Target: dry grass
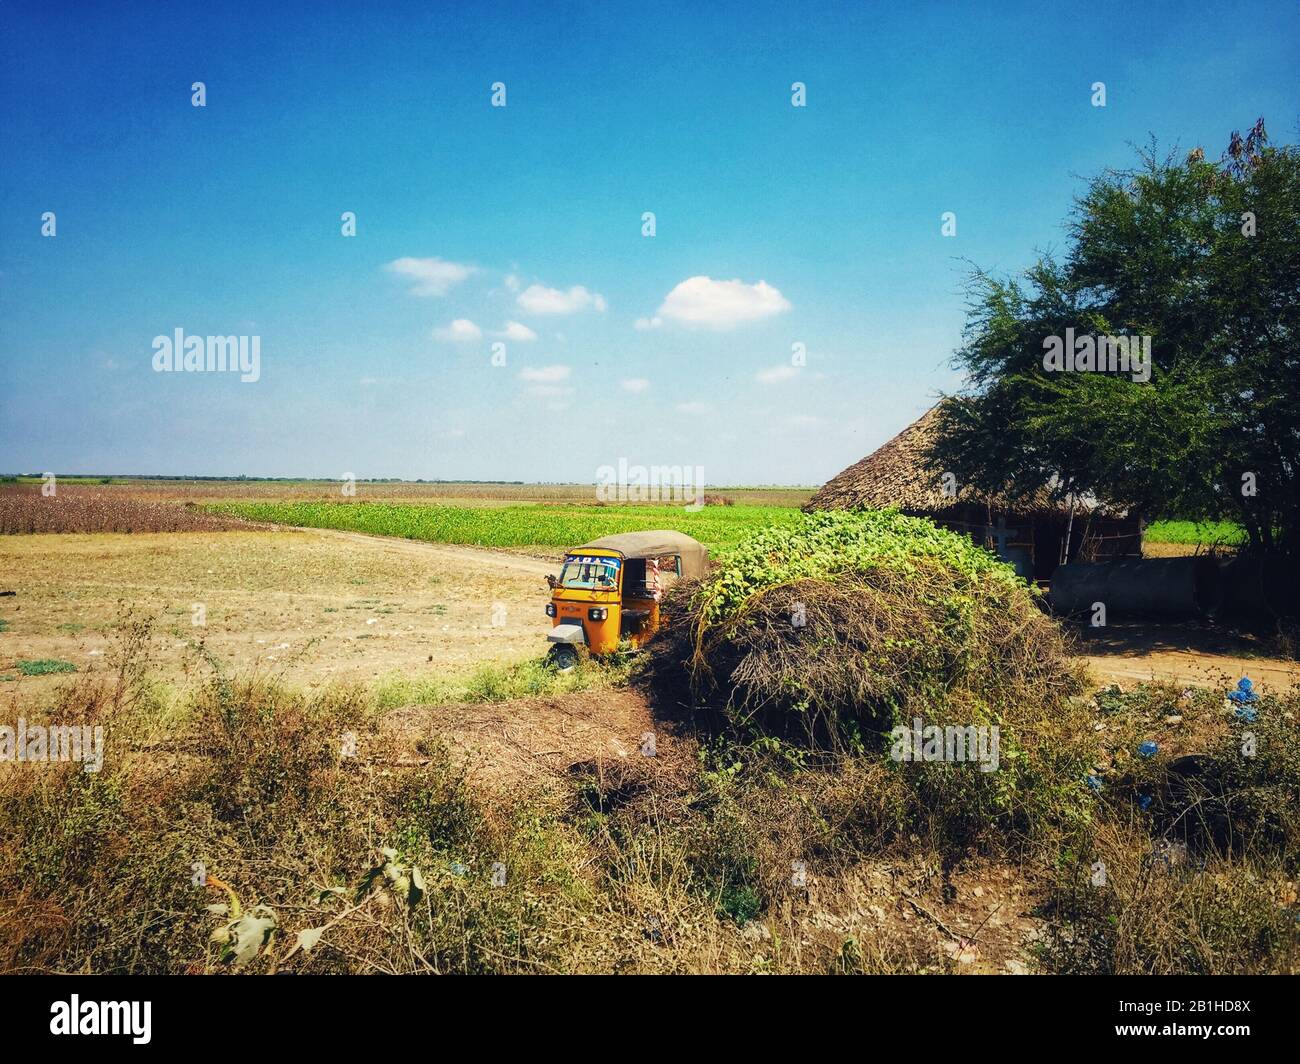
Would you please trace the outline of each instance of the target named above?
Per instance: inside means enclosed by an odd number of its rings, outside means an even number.
[[[7,971],[206,972],[236,969],[253,972],[658,972],[788,970],[797,963],[749,943],[693,868],[692,839],[674,820],[690,813],[683,787],[690,761],[656,762],[616,815],[586,803],[578,773],[568,802],[556,803],[528,793],[488,794],[467,785],[468,760],[453,754],[436,725],[417,738],[414,764],[404,736],[385,733],[370,701],[356,688],[309,697],[274,684],[213,679],[183,712],[163,725],[148,688],[148,623],[129,620],[110,676],[66,686],[55,704],[32,719],[93,721],[108,730],[109,756],[101,773],[85,773],[76,765],[8,765],[0,778],[0,969]],[[210,933],[235,916],[232,906],[274,918],[276,930],[242,966]],[[797,965],[829,968],[836,959],[809,945],[799,949]],[[367,873],[386,864],[410,873],[402,888]],[[302,949],[298,932],[321,929],[318,943]],[[868,956],[895,964],[884,940]],[[342,756],[341,739],[356,737],[355,757]],[[206,887],[193,879],[196,862],[211,876]]]
[[[516,568],[442,547],[280,531],[237,531],[220,533],[56,535],[0,538],[0,567],[14,596],[0,599],[0,616],[7,628],[0,654],[0,675],[20,658],[68,659],[84,671],[101,666],[122,601],[135,603],[162,619],[155,632],[159,674],[180,686],[196,675],[196,650],[200,645],[242,673],[257,669],[303,685],[343,680],[377,681],[390,674],[418,677],[443,670],[465,671],[487,662],[512,662],[542,654],[549,622],[541,610],[547,594],[540,569]],[[47,678],[17,680],[18,686],[51,685]],[[204,606],[204,625],[195,625],[195,603]]]
[[[473,696],[514,702],[386,711],[370,690],[341,684],[311,695],[264,679],[234,679],[217,671],[187,700],[166,703],[153,679],[151,620],[135,614],[117,628],[107,669],[70,678],[39,702],[10,698],[9,711],[32,722],[95,723],[107,729],[107,757],[99,774],[68,764],[0,764],[0,970],[16,972],[920,972],[1021,970],[1267,972],[1296,970],[1296,813],[1300,800],[1294,721],[1300,698],[1266,698],[1258,708],[1259,756],[1240,757],[1241,722],[1225,717],[1217,696],[1149,687],[1074,703],[1097,757],[1115,765],[1083,824],[1049,842],[993,812],[974,834],[957,829],[973,807],[951,774],[907,774],[878,754],[822,756],[776,740],[697,739],[644,716],[630,693],[592,690],[562,702],[543,692],[528,699],[502,679]],[[276,930],[242,966],[210,935],[233,917],[208,911],[233,899],[246,911],[274,917]],[[1205,759],[1197,792],[1171,785],[1171,766],[1192,753]],[[1165,838],[1188,842],[1188,860],[1153,868],[1149,852]],[[1162,751],[1151,760],[1131,757],[1133,745],[1157,729]],[[633,744],[642,727],[659,733],[657,757],[641,757]],[[1025,781],[1039,807],[1050,807],[1053,777]],[[1101,888],[1087,878],[1096,860],[1109,870]],[[196,861],[210,874],[207,887],[193,881]],[[1165,721],[1177,704],[1185,723]]]
[[[1300,920],[1296,880],[1300,872],[1300,750],[1296,695],[1265,695],[1253,709],[1254,720],[1243,719],[1218,691],[1151,683],[1124,692],[1112,687],[1096,695],[1097,760],[1094,771],[1101,784],[1098,813],[1074,860],[1059,866],[1048,907],[1051,931],[1043,960],[1055,970],[1072,972],[1169,973],[1294,972],[1300,964]]]

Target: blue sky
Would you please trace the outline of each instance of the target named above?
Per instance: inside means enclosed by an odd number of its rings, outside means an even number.
[[[76,5],[5,2],[0,23],[0,471],[503,479],[589,482],[603,464],[701,465],[710,483],[819,483],[884,441],[957,383],[948,362],[963,325],[966,260],[1005,273],[1064,241],[1063,221],[1085,175],[1128,162],[1148,135],[1217,157],[1231,132],[1264,114],[1275,141],[1294,141],[1300,95],[1300,10],[1294,3],[880,4],[373,4],[362,13],[267,4]],[[182,327],[188,335],[259,335],[261,377],[153,371],[153,338]],[[342,212],[356,212],[357,236],[341,236]],[[807,84],[806,107],[790,106],[794,81]],[[491,107],[492,83],[506,84],[506,107]],[[956,213],[956,237],[941,236],[941,215]],[[1107,107],[1091,106],[1095,81],[1106,83]],[[57,236],[40,235],[45,211],[56,213]],[[206,84],[206,107],[191,106],[193,82]],[[806,345],[806,366],[790,366],[793,343]],[[656,236],[641,235],[644,211],[656,213]],[[505,342],[505,366],[490,362],[494,340]]]

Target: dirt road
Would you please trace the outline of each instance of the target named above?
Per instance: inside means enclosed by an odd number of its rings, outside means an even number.
[[[1241,677],[1248,677],[1256,684],[1273,691],[1286,691],[1300,684],[1300,666],[1274,660],[1181,652],[1160,652],[1125,658],[1110,656],[1090,656],[1086,658],[1095,679],[1104,684],[1117,683],[1126,688],[1143,681],[1164,680],[1183,685],[1230,689]]]
[[[458,563],[512,572],[524,573],[542,578],[549,574],[558,575],[560,567],[558,557],[554,562],[487,548],[433,543],[425,541],[383,536],[340,530],[299,527],[294,527],[292,531],[370,545],[388,550],[420,556],[451,564]]]
[[[1118,683],[1126,688],[1139,681],[1164,680],[1188,686],[1202,686],[1227,689],[1244,676],[1272,690],[1286,691],[1300,684],[1300,662],[1275,656],[1277,650],[1261,638],[1219,627],[1189,623],[1116,624],[1103,629],[1081,629],[1079,650],[1100,683]]]

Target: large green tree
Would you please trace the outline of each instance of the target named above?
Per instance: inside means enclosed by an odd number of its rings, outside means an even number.
[[[1273,553],[1300,552],[1300,352],[1296,345],[1300,302],[1300,150],[1269,145],[1262,118],[1244,138],[1235,133],[1219,162],[1207,161],[1200,148],[1180,158],[1143,151],[1134,170],[1106,171],[1091,181],[1068,222],[1069,245],[1062,257],[1043,256],[1019,278],[999,279],[979,271],[971,278],[969,319],[954,363],[966,371],[966,388],[941,406],[939,438],[930,456],[931,467],[986,492],[1030,493],[1050,482],[1059,496],[1093,494],[1147,516],[1232,519],[1246,528],[1251,549]],[[1151,337],[1150,380],[1136,381],[1132,372],[1054,371],[1044,367],[1045,344],[1069,330],[1077,336]]]

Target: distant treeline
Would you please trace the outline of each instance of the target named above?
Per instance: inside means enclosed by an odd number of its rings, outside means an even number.
[[[57,479],[109,481],[200,482],[315,483],[335,483],[343,478],[298,477],[213,476],[110,474],[87,474],[55,473]],[[352,478],[358,483],[470,484],[523,485],[528,482],[514,480],[446,479]],[[41,473],[0,475],[0,482],[13,482],[20,479],[41,480],[47,474]],[[541,484],[566,484],[570,482],[534,482]]]
[[[295,477],[216,476],[55,473],[56,479],[75,481],[113,482],[228,483],[237,482],[298,484],[337,483],[343,478]],[[494,480],[465,478],[453,479],[353,478],[356,483],[381,484],[482,485],[522,486],[587,486],[584,482],[564,481],[548,481]],[[796,488],[813,488],[818,485],[794,485],[765,484],[761,485],[709,485],[734,490],[778,490]],[[21,480],[39,481],[44,479],[45,473],[0,474],[0,483],[15,483]]]

